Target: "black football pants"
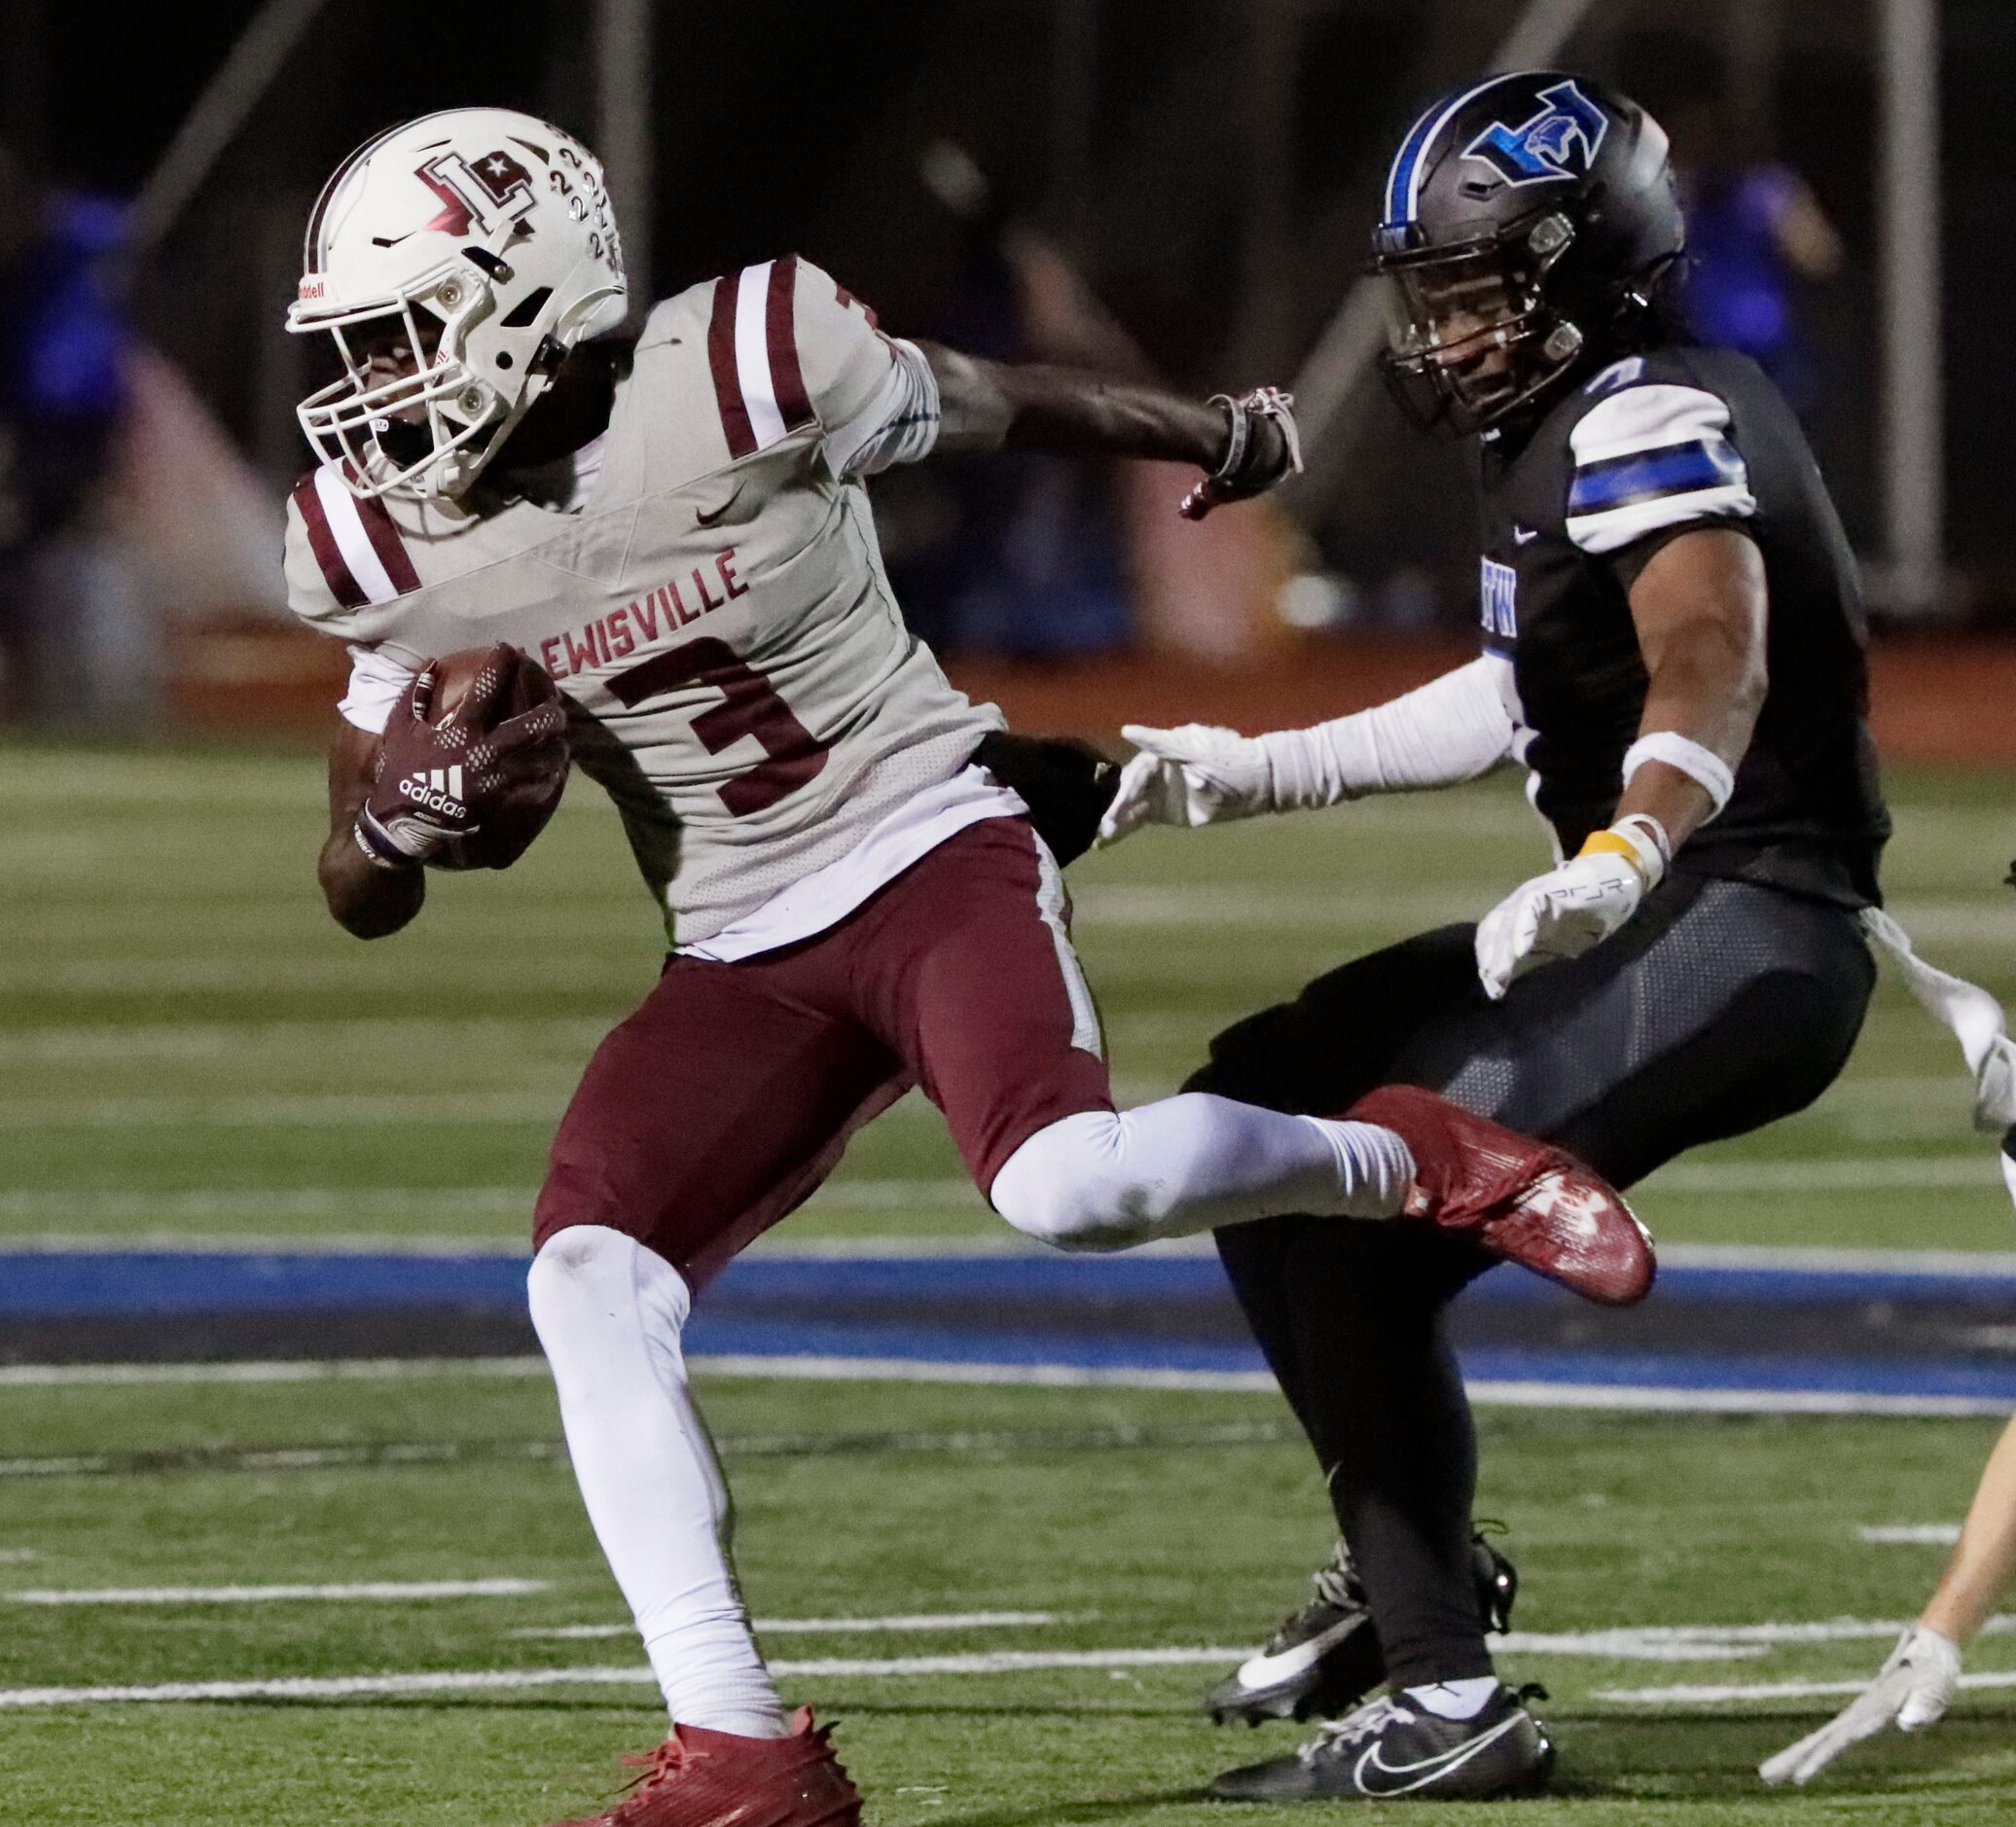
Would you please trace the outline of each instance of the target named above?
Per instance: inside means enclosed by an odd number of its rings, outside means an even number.
[[[1477,985],[1470,925],[1444,927],[1366,956],[1314,981],[1295,998],[1228,1027],[1188,1086],[1295,1113],[1337,1114],[1381,1084],[1422,1085],[1516,1129],[1560,1143],[1625,1187],[1689,1147],[1758,1128],[1812,1102],[1839,1073],[1862,1022],[1876,972],[1853,913],[1761,885],[1674,875],[1623,931],[1579,959],[1542,966],[1492,1004]],[[1395,1685],[1490,1673],[1467,1551],[1477,1457],[1469,1409],[1441,1322],[1448,1302],[1494,1262],[1470,1243],[1421,1230],[1287,1216],[1218,1231],[1218,1249],[1252,1329],[1320,1461],[1342,1531],[1361,1573]]]

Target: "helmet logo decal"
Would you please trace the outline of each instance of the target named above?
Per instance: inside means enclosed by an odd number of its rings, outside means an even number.
[[[452,151],[426,161],[414,173],[444,203],[442,211],[421,226],[422,231],[437,231],[454,236],[465,235],[474,224],[486,233],[492,233],[498,221],[524,215],[536,200],[531,175],[516,158],[500,149],[468,161]]]
[[[1610,125],[1604,110],[1587,97],[1573,80],[1566,80],[1538,91],[1543,108],[1524,123],[1511,126],[1494,122],[1466,146],[1463,157],[1490,164],[1507,184],[1516,186],[1556,181],[1572,181],[1588,175]]]

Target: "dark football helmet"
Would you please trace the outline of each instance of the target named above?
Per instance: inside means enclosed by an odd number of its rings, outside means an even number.
[[[1684,253],[1684,228],[1663,129],[1636,103],[1567,72],[1542,71],[1499,75],[1438,101],[1410,128],[1388,171],[1372,267],[1389,285],[1390,326],[1385,372],[1403,407],[1419,424],[1461,435],[1503,421],[1593,359],[1612,360],[1640,346],[1658,317],[1659,293]]]

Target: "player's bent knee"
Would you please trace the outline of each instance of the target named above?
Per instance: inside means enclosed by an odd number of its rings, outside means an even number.
[[[1022,1233],[1062,1251],[1102,1252],[1129,1248],[1154,1236],[1163,1213],[1154,1181],[1128,1171],[1124,1159],[1120,1117],[1102,1110],[1064,1118],[1028,1137],[1000,1168],[988,1192],[997,1213]]]
[[[571,1330],[575,1324],[630,1305],[638,1275],[638,1262],[649,1254],[632,1236],[605,1226],[576,1224],[553,1232],[538,1248],[527,1275],[528,1304],[535,1329],[548,1345],[558,1329]]]

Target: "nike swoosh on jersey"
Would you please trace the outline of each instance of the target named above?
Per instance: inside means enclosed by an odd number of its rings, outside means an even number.
[[[1515,523],[1512,529],[1512,534],[1515,544],[1522,546],[1529,544],[1538,536],[1538,529],[1523,527]]]
[[[1434,1757],[1398,1767],[1387,1765],[1382,1756],[1382,1746],[1375,1742],[1361,1757],[1353,1772],[1353,1780],[1361,1792],[1370,1796],[1393,1796],[1418,1790],[1459,1768],[1517,1726],[1521,1715],[1515,1711],[1491,1731]],[[1386,1785],[1367,1779],[1371,1771],[1383,1777],[1394,1777],[1403,1779]]]
[[[745,484],[738,484],[737,487],[720,507],[711,511],[695,510],[695,521],[701,527],[713,527],[734,505]]]
[[[1362,1616],[1345,1620],[1289,1650],[1271,1655],[1263,1653],[1248,1660],[1238,1669],[1236,1678],[1243,1689],[1254,1690],[1271,1686],[1302,1674],[1332,1647],[1363,1625]]]

